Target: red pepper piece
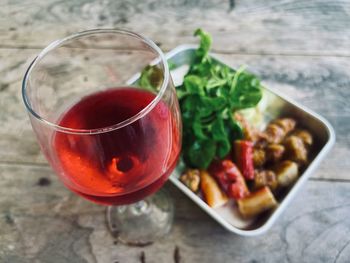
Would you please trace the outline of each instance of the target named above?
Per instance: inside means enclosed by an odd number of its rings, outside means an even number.
[[[253,180],[254,179],[254,175],[253,154],[253,143],[250,141],[238,140],[234,142],[234,155],[237,164],[239,168],[245,179],[249,180]]]
[[[211,165],[210,170],[211,174],[215,177],[221,187],[231,198],[238,199],[242,198],[248,195],[249,191],[247,187],[244,179],[241,173],[235,164],[230,160],[221,160],[223,161],[216,162]]]
[[[233,164],[231,161],[227,160],[222,160],[224,161],[217,161],[212,163],[209,170],[210,172],[215,178],[218,182],[223,191],[227,192],[228,189],[230,184],[236,179],[231,177],[233,177],[233,175],[228,175],[227,170],[228,167],[230,166],[228,162],[230,162]]]
[[[243,183],[238,181],[236,183],[232,183],[228,189],[228,196],[236,200],[238,200],[245,197],[249,195],[249,192],[245,183],[244,179],[243,178]]]
[[[226,173],[228,178],[232,181],[236,181],[238,179],[236,178],[242,177],[241,173],[237,166],[230,160],[223,160],[222,162],[222,166],[224,169]]]

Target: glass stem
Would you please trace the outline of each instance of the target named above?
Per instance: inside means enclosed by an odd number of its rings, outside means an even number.
[[[125,244],[129,245],[142,246],[150,244],[170,231],[173,219],[174,207],[171,199],[167,193],[163,189],[158,192],[150,196],[145,199],[129,205],[113,206],[107,207],[107,225],[113,237],[117,240]]]

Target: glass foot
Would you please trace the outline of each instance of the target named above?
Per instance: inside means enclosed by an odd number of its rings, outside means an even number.
[[[141,246],[145,246],[153,243],[157,239],[165,235],[170,231],[173,222],[174,208],[173,203],[168,193],[162,189],[156,193],[134,204],[118,206],[111,206],[107,207],[107,222],[109,229],[114,236],[121,242],[128,245]]]

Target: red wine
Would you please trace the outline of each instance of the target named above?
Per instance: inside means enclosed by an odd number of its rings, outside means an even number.
[[[92,134],[80,134],[56,132],[54,138],[54,148],[57,154],[57,161],[53,163],[67,187],[78,194],[92,201],[103,204],[129,204],[140,200],[158,190],[164,183],[176,165],[180,149],[180,138],[178,121],[167,105],[163,101],[159,101],[155,107],[141,118],[124,127],[116,129],[112,127],[134,116],[147,107],[156,95],[140,89],[127,87],[110,89],[96,93],[83,98],[60,117],[59,126],[77,129],[102,129],[103,132]]]

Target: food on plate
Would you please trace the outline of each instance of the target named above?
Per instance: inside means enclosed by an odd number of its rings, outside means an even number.
[[[227,204],[229,199],[233,199],[236,204],[241,215],[245,217],[256,216],[265,211],[274,208],[287,190],[297,181],[301,170],[306,167],[313,144],[313,136],[309,131],[302,128],[297,118],[286,116],[275,118],[269,123],[265,123],[264,106],[268,100],[264,99],[259,79],[241,67],[236,70],[217,62],[208,54],[212,41],[210,35],[199,28],[194,34],[200,37],[200,43],[188,71],[184,77],[183,83],[175,88],[179,99],[183,124],[183,134],[181,158],[186,168],[180,177],[180,181],[186,185],[189,189],[203,199],[211,207],[217,207]],[[149,65],[141,74],[139,82],[147,89],[159,88],[158,70]]]
[[[239,123],[242,128],[243,132],[243,138],[244,138],[249,141],[251,141],[255,143],[260,137],[261,135],[260,131],[253,126],[246,120],[241,113],[235,112],[234,115],[234,119]]]
[[[298,137],[304,142],[305,146],[310,147],[313,143],[313,138],[310,132],[306,130],[299,129],[294,132],[293,131],[293,135],[297,136]]]
[[[285,152],[285,148],[283,145],[279,144],[270,144],[266,145],[265,144],[263,148],[261,144],[253,148],[253,159],[254,167],[258,168],[266,164],[271,164],[275,163],[279,161],[283,158]]]
[[[201,191],[207,204],[212,207],[216,207],[227,204],[229,198],[234,199],[238,206],[238,210],[243,217],[251,217],[256,216],[263,212],[273,208],[278,204],[276,200],[282,191],[289,188],[298,179],[300,172],[300,168],[305,166],[313,142],[311,133],[306,130],[296,129],[297,125],[297,121],[292,118],[280,118],[272,121],[267,126],[266,130],[257,133],[263,134],[254,142],[246,139],[248,138],[237,139],[233,138],[233,153],[228,155],[222,159],[215,158],[211,163],[207,171],[190,168],[179,178],[195,193],[198,189],[192,185],[191,174],[200,175],[201,183]],[[278,140],[274,139],[269,139],[271,129],[280,129],[282,135]],[[245,121],[243,117],[240,120],[243,124]],[[197,176],[194,182],[198,182]]]
[[[180,181],[186,185],[190,190],[194,192],[198,192],[200,183],[200,171],[197,169],[188,169],[187,171],[180,176]]]
[[[306,164],[308,160],[307,158],[308,152],[302,139],[301,138],[294,135],[290,135],[284,142],[284,144],[286,148],[286,153],[288,157],[288,159],[292,160],[300,164]]]
[[[208,54],[211,43],[210,35],[198,29],[195,34],[201,38],[201,42],[189,71],[184,78],[183,84],[177,88],[177,94],[179,98],[183,122],[183,142],[182,157],[188,169],[179,179],[195,193],[197,193],[200,173],[200,191],[209,206],[216,207],[226,204],[229,198],[233,199],[237,203],[239,212],[245,217],[255,216],[278,205],[276,199],[284,189],[288,188],[298,179],[300,168],[305,166],[314,140],[310,132],[299,127],[296,119],[289,117],[277,118],[268,123],[265,130],[260,130],[252,120],[259,119],[261,128],[261,118],[254,118],[253,114],[264,114],[256,109],[249,112],[249,108],[256,107],[262,97],[259,80],[242,67],[235,72],[223,65],[214,62]],[[245,117],[249,113],[249,121]]]
[[[214,177],[218,182],[224,192],[230,197],[237,200],[246,196],[249,194],[249,191],[245,181],[240,171],[236,165],[230,160],[225,159],[225,160],[213,162],[209,170]]]
[[[208,55],[212,40],[209,34],[199,29],[195,33],[201,40],[199,47],[196,51],[194,60],[184,78],[183,84],[177,87],[177,93],[179,100],[181,110],[183,125],[183,139],[182,156],[185,163],[188,167],[193,167],[203,169],[207,169],[214,159],[223,159],[232,151],[232,141],[243,137],[243,130],[241,124],[232,115],[239,110],[249,108],[256,106],[262,97],[262,93],[259,79],[255,76],[245,70],[244,66],[235,71],[225,65],[219,64]]]
[[[228,198],[226,194],[222,191],[215,180],[207,171],[201,169],[200,174],[200,182],[201,190],[204,196],[204,198],[206,202],[209,206],[214,208],[217,207],[221,206],[227,203],[229,199]]]
[[[266,139],[267,143],[272,143],[277,144],[282,142],[286,134],[285,130],[277,124],[272,123],[268,125],[264,134]]]
[[[162,69],[158,68],[160,67],[155,66],[147,65],[142,72],[138,82],[139,86],[144,88],[145,89],[150,91],[159,90],[163,81],[163,74]]]
[[[255,171],[254,184],[254,189],[259,189],[265,186],[267,186],[273,191],[277,189],[278,183],[277,177],[275,172],[271,170],[266,170],[268,169],[264,170],[257,170]]]
[[[287,134],[293,130],[295,130],[294,129],[296,125],[296,121],[294,119],[290,118],[280,118],[273,121],[273,123],[277,125],[283,129],[286,134]]]
[[[264,187],[257,191],[252,193],[248,196],[237,201],[238,207],[238,209],[240,213],[243,217],[252,217],[257,215],[265,211],[273,208],[277,206],[277,202],[269,187],[264,186]]]
[[[294,129],[296,124],[296,120],[289,118],[281,118],[275,120],[268,125],[264,133],[263,132],[263,137],[268,143],[273,144],[278,144],[282,142],[288,133]]]
[[[304,167],[308,160],[308,156],[313,144],[313,137],[309,131],[297,128],[297,121],[292,118],[279,118],[270,122],[264,131],[254,131],[258,136],[251,137],[252,132],[244,133],[246,137],[239,139],[233,138],[233,153],[222,159],[216,158],[211,163],[209,167],[209,173],[205,170],[201,170],[201,190],[209,206],[216,207],[226,204],[229,198],[235,200],[238,206],[238,210],[243,217],[251,217],[256,216],[267,210],[274,208],[277,204],[276,199],[283,190],[289,188],[298,179],[300,172],[300,168]],[[190,184],[188,179],[185,175],[196,170],[190,169],[180,178],[192,191],[196,192],[196,188]],[[247,121],[240,115],[239,120],[243,127],[248,127],[251,131],[255,129],[252,124],[243,124]],[[249,141],[248,138],[254,138],[256,141]],[[278,130],[278,132],[272,132],[272,130]],[[269,136],[273,136],[272,140]]]
[[[234,157],[235,161],[237,164],[245,179],[250,180],[254,179],[254,174],[253,153],[253,144],[251,141],[243,140],[236,140],[234,143]]]
[[[279,144],[270,144],[268,145],[267,145],[265,150],[266,152],[266,161],[271,163],[275,163],[281,160],[283,157],[285,151],[285,147],[283,145]]]
[[[297,163],[288,160],[281,162],[275,169],[275,171],[277,178],[279,188],[280,187],[285,187],[289,186],[297,180],[298,176],[298,167]]]
[[[260,167],[264,165],[266,161],[266,154],[265,150],[259,147],[254,147],[253,152],[253,161],[254,167]]]

